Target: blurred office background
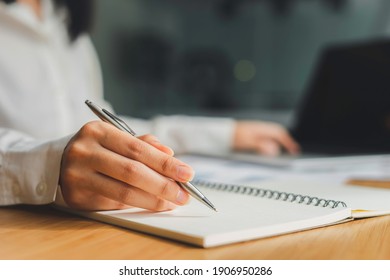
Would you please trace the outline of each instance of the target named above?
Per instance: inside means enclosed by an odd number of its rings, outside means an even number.
[[[106,97],[114,106],[118,113],[147,118],[157,114],[180,114],[230,116],[240,118],[258,118],[274,120],[287,124],[305,90],[317,58],[323,48],[330,44],[367,40],[387,36],[390,19],[390,0],[110,0],[98,0],[97,19],[93,37],[103,69]]]

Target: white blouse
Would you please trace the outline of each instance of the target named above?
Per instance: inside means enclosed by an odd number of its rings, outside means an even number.
[[[70,44],[64,23],[65,12],[55,12],[51,0],[42,0],[42,18],[38,19],[32,10],[27,5],[16,3],[8,5],[0,3],[0,174],[0,205],[24,203],[29,204],[43,204],[53,202],[58,185],[60,163],[63,150],[70,138],[83,124],[96,118],[84,103],[87,98],[107,108],[111,107],[103,98],[101,71],[95,51],[89,37],[85,35]],[[148,121],[130,118],[126,120],[138,134],[153,133],[164,143],[178,152],[222,153],[230,150],[234,126],[233,119],[177,116],[160,116]]]

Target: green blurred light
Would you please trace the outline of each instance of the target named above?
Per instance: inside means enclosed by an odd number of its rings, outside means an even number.
[[[256,68],[253,62],[248,60],[239,60],[236,64],[234,68],[234,75],[236,79],[242,82],[246,82],[252,80],[254,77],[256,73]]]

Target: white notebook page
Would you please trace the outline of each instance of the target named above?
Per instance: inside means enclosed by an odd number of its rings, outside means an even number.
[[[207,247],[254,239],[307,229],[334,223],[350,217],[352,212],[347,208],[341,208],[333,209],[280,201],[246,195],[208,189],[201,190],[217,208],[218,212],[212,211],[193,198],[189,204],[169,212],[155,213],[140,209],[132,209],[128,210],[99,212],[94,218],[101,219],[107,222],[142,231],[195,244],[200,246]]]

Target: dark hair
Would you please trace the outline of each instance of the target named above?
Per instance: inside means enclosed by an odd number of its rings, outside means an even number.
[[[54,0],[55,5],[59,8],[65,7],[68,11],[67,27],[70,39],[72,41],[77,40],[78,36],[84,33],[89,33],[92,28],[94,18],[95,6],[95,0]],[[16,2],[16,0],[0,0],[8,4]]]

